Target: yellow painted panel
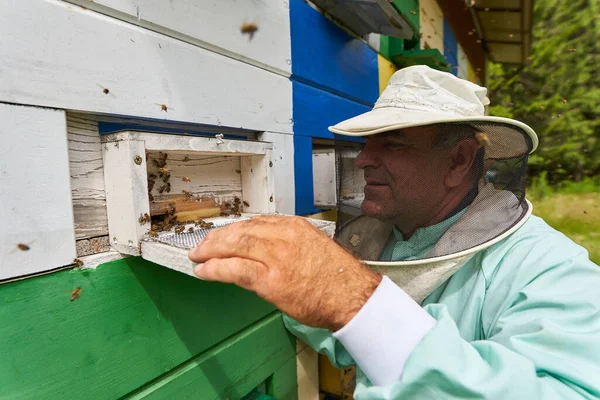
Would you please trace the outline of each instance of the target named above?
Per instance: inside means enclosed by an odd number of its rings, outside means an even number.
[[[356,371],[356,367],[348,367],[340,370],[334,367],[326,356],[319,354],[319,385],[322,392],[332,395],[344,400],[352,400],[356,382],[355,379]]]
[[[314,219],[330,221],[336,221],[337,219],[337,210],[333,209],[335,210],[330,210],[321,212],[319,213],[308,215],[307,217]]]
[[[382,93],[386,87],[391,77],[397,70],[396,66],[391,62],[384,57],[378,53],[378,61],[379,83],[379,93]]]
[[[473,68],[469,61],[467,65],[467,76],[468,80],[474,83],[476,83],[477,77]]]

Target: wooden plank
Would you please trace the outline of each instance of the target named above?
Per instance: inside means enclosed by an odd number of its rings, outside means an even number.
[[[462,48],[459,43],[457,51],[458,57],[457,55],[458,61],[458,71],[457,75],[459,78],[467,80],[468,78],[468,73],[469,65],[468,67],[469,62],[466,54]]]
[[[421,45],[421,49],[428,49],[426,48],[438,49],[444,55],[444,36],[443,23],[444,15],[436,0],[420,0],[420,23]]]
[[[207,207],[214,207],[227,201],[231,202],[236,197],[242,197],[242,187],[240,157],[236,156],[222,156],[218,153],[210,155],[203,154],[196,152],[155,152],[147,152],[147,174],[154,174],[157,178],[151,192],[155,203],[162,200],[171,199],[175,196],[179,196],[176,207],[177,211],[183,211]],[[166,184],[159,176],[159,170],[153,160],[161,161],[161,154],[167,154],[166,167],[170,178]],[[185,196],[194,196],[194,199],[188,199],[189,207],[185,205]],[[157,214],[154,204],[151,208],[151,215]],[[195,200],[206,200],[201,203],[196,203],[197,207],[193,207]],[[165,191],[168,183],[171,192]]]
[[[293,82],[294,114],[294,134],[329,139],[333,139],[333,134],[327,130],[328,127],[337,124],[337,123],[365,112],[370,111],[371,108],[365,105],[300,82]],[[378,91],[378,84],[376,83],[376,90]]]
[[[98,124],[94,117],[67,113],[67,123],[71,192],[73,204],[75,234],[77,239],[87,239],[99,236],[108,235],[108,219],[106,209],[106,199],[104,179],[104,169],[102,159],[102,145],[98,131]]]
[[[126,0],[68,0],[85,7],[207,49],[288,76],[291,72],[291,52],[289,14],[288,2],[261,0],[239,2],[234,0],[210,1],[185,0],[171,2],[140,0],[136,1]],[[251,38],[240,31],[242,24],[255,23],[258,29]]]
[[[292,78],[315,86],[324,88],[337,94],[372,106],[378,96],[378,82],[377,53],[361,40],[353,37],[302,0],[290,0],[291,43],[292,49]],[[294,114],[297,106],[294,100]]]
[[[38,105],[73,110],[221,126],[291,133],[291,82],[285,77],[212,52],[167,36],[125,23],[81,7],[55,0],[10,3],[0,15],[0,60],[3,77],[0,81],[0,101]]]
[[[275,206],[275,200],[273,172],[273,166],[271,152],[269,150],[265,156],[246,156],[241,158],[242,197],[247,204],[244,208],[245,212],[256,213],[274,213],[276,209]]]
[[[126,254],[135,255],[140,255],[139,244],[140,240],[150,229],[150,220],[141,223],[137,220],[145,214],[150,214],[144,142],[137,140],[107,142],[103,144],[103,157],[107,210],[109,226],[109,236],[111,246],[118,251]]]
[[[445,17],[443,22],[444,52],[444,56],[452,68],[450,72],[457,76],[459,67],[458,62],[458,43],[451,26]]]
[[[0,320],[12,322],[0,324],[0,346],[2,350],[0,398],[21,399],[54,399],[65,398],[116,399],[127,394],[185,362],[274,311],[273,307],[260,299],[253,293],[230,285],[200,281],[145,261],[136,256],[102,265],[94,270],[64,271],[32,279],[0,285]],[[82,288],[78,300],[70,301],[71,292],[76,287]]]
[[[69,183],[69,167],[65,115],[63,111],[4,104],[0,103],[0,136],[3,140],[0,155],[0,202],[0,279],[6,279],[45,271],[72,263],[76,254],[73,215]],[[24,251],[17,248],[20,243]]]
[[[379,82],[379,87],[380,95],[385,89],[389,81],[393,74],[397,71],[397,67],[391,62],[384,57],[378,53],[378,60]]]
[[[313,172],[314,204],[316,208],[324,207],[328,208],[335,207],[337,203],[336,189],[337,179],[336,181],[335,154],[333,146],[329,149],[313,149],[312,158]]]
[[[276,399],[293,400],[304,400],[298,397],[297,384],[297,366],[296,359],[292,358],[287,362],[266,381],[267,385],[267,394]]]
[[[191,135],[178,135],[147,132],[127,131],[112,134],[108,134],[102,137],[102,142],[126,141],[130,140],[143,141],[146,151],[168,151],[191,152],[216,152],[222,155],[234,155],[238,156],[247,155],[264,155],[267,151],[272,149],[272,144],[255,141],[236,140],[206,137]]]
[[[304,347],[297,353],[296,359],[297,365],[298,398],[304,400],[319,400],[319,372],[318,353],[309,346],[304,345]],[[297,349],[303,345],[297,345]]]
[[[272,155],[274,182],[275,202],[276,212],[291,215],[295,214],[294,175],[294,147],[292,135],[269,132],[264,132],[259,135],[259,140],[272,143],[273,147]]]
[[[289,360],[295,358],[295,339],[285,330],[280,313],[275,313],[211,349],[180,366],[146,387],[125,398],[130,400],[151,399],[238,399],[247,394],[281,367]],[[276,397],[283,400],[287,397]],[[292,379],[296,377],[290,372]]]

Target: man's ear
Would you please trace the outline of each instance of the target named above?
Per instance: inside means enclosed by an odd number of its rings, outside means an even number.
[[[453,188],[458,186],[464,182],[469,180],[473,173],[473,166],[479,146],[475,139],[466,139],[459,142],[450,152],[450,168],[445,178],[445,183],[447,187]]]

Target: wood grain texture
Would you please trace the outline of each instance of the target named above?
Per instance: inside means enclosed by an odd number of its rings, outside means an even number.
[[[246,1],[224,0],[217,1],[207,0],[154,1],[150,0],[68,0],[71,2],[166,35],[227,56],[232,58],[259,66],[287,76],[291,73],[291,53],[289,7],[287,2],[263,0]],[[241,32],[242,24],[255,24],[258,28],[251,38]]]
[[[242,190],[240,157],[234,156],[222,156],[217,153],[210,155],[200,154],[192,152],[161,152],[155,151],[146,153],[148,157],[147,164],[147,174],[156,174],[157,178],[151,192],[155,201],[172,198],[176,196],[183,197],[184,190],[188,192],[190,196],[217,199],[217,204],[232,200],[236,197],[242,197]],[[165,184],[158,175],[159,171],[153,160],[160,161],[160,153],[167,154],[166,167],[170,176],[169,182],[171,191],[166,193]],[[177,207],[177,211],[184,211],[187,207]],[[162,195],[159,191],[163,188]]]
[[[0,15],[0,37],[5,39],[0,44],[0,67],[2,74],[0,81],[0,101],[45,106],[72,110],[221,126],[288,133],[292,132],[292,112],[291,83],[288,78],[218,54],[185,42],[114,19],[81,7],[55,0],[33,0],[26,2],[11,2]]]
[[[98,129],[98,123],[93,116],[78,114],[67,113],[67,123],[71,192],[72,196],[76,239],[81,239],[99,236],[108,235],[108,220],[106,210],[106,199],[104,179],[104,169],[102,159],[102,146]]]
[[[36,273],[71,264],[76,254],[73,214],[69,184],[69,167],[66,124],[64,111],[4,104],[0,103],[0,136],[2,140],[0,153],[0,204],[0,280]],[[17,248],[20,243],[23,250]]]
[[[158,380],[130,396],[125,397],[130,400],[149,399],[237,399],[241,398],[272,375],[290,360],[295,358],[295,339],[285,330],[280,313],[275,313],[248,328],[173,370]],[[296,375],[295,370],[287,372],[292,380]],[[294,399],[294,396],[276,397],[281,400]]]
[[[102,265],[94,270],[64,271],[32,279],[0,285],[0,320],[12,322],[0,325],[0,346],[2,350],[0,398],[21,399],[48,399],[69,398],[114,399],[126,395],[212,347],[274,311],[273,307],[260,299],[254,294],[231,285],[204,282],[147,262],[136,256]],[[222,364],[212,364],[212,368],[207,374],[208,378],[230,373]],[[70,301],[71,291],[77,287],[82,288],[78,300]],[[294,345],[290,339],[290,351],[294,355]]]

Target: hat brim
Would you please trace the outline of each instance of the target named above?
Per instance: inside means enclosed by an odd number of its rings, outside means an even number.
[[[463,117],[450,117],[446,114],[437,114],[430,112],[408,110],[390,107],[378,108],[341,122],[328,128],[330,132],[337,134],[357,137],[368,136],[394,130],[444,123],[476,122],[489,123],[493,123],[505,125],[511,125],[523,131],[528,135],[532,143],[530,154],[537,148],[539,141],[537,135],[533,129],[524,123],[509,118],[489,116]]]

